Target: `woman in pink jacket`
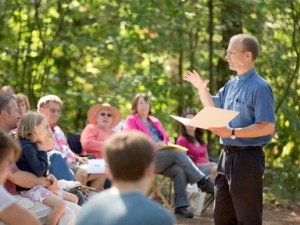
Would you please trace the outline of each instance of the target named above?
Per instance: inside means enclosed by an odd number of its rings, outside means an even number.
[[[187,153],[192,160],[197,166],[206,176],[210,176],[210,178],[214,181],[216,177],[217,173],[217,163],[209,161],[208,151],[207,150],[207,146],[204,139],[204,131],[203,129],[190,126],[180,123],[180,135],[175,143],[188,149]],[[192,119],[197,113],[195,109],[186,109],[181,116],[190,119]]]
[[[123,130],[132,130],[130,129],[138,130],[146,134],[155,142],[157,151],[156,153],[155,166],[155,172],[158,174],[162,174],[165,176],[171,177],[174,182],[175,198],[175,214],[187,218],[193,218],[193,213],[187,210],[189,203],[186,192],[186,186],[188,182],[192,184],[197,183],[201,191],[213,193],[213,183],[200,171],[183,151],[165,148],[161,149],[164,146],[170,143],[168,136],[162,125],[158,119],[150,115],[151,112],[150,107],[150,103],[147,96],[144,94],[137,94],[134,98],[132,104],[132,115],[127,118],[123,125]]]

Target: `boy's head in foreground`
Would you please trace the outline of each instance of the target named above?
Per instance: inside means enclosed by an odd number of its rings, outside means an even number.
[[[154,149],[153,144],[149,137],[142,133],[138,131],[122,131],[124,132],[117,133],[113,135],[106,141],[104,145],[105,159],[109,166],[109,174],[112,178],[113,182],[123,182],[133,183],[145,180],[149,181],[149,186],[152,180],[154,173]]]

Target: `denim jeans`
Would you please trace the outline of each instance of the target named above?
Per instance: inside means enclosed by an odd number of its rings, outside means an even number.
[[[50,153],[48,153],[50,157],[50,161],[49,172],[54,175],[57,179],[58,180],[64,179],[65,180],[71,181],[75,181],[75,177],[73,172],[69,167],[67,163],[63,154],[57,151],[52,150]]]
[[[174,183],[175,198],[174,200],[175,204],[175,208],[179,207],[188,206],[189,203],[186,191],[186,187],[188,183],[193,184],[197,182],[202,179],[206,175],[201,172],[184,152],[177,150],[165,149],[167,150],[160,150],[156,153],[155,164],[155,173],[161,174],[168,177],[171,177]]]

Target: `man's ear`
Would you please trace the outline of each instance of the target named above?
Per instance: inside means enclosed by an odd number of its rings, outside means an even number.
[[[8,113],[6,110],[2,110],[0,113],[0,114],[4,119],[8,117],[9,114]]]
[[[153,177],[155,175],[154,164],[155,163],[152,163],[146,168],[145,173],[145,177]]]
[[[251,52],[247,51],[249,52],[245,52],[246,60],[246,61],[250,61],[248,60],[252,61],[253,60],[253,56]]]

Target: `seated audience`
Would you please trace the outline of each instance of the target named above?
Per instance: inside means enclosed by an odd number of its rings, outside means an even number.
[[[14,90],[11,86],[7,85],[3,86],[0,90],[0,93],[6,93],[4,94],[14,95],[15,94]]]
[[[17,204],[35,214],[44,225],[51,210],[49,206],[42,204],[36,205],[33,201],[18,194],[16,189],[16,185],[28,188],[32,188],[37,185],[40,185],[54,192],[56,192],[58,188],[58,184],[56,179],[53,175],[49,175],[46,177],[38,177],[31,173],[19,170],[17,166],[14,163],[10,168],[10,172],[5,183],[5,188],[10,194],[14,196]],[[10,95],[0,93],[0,129],[4,130],[7,133],[16,128],[18,122],[20,118],[19,112],[19,108],[14,98]],[[75,224],[75,218],[77,213],[80,208],[79,206],[69,201],[65,201],[67,206],[58,224],[59,225],[71,225]]]
[[[27,112],[30,110],[30,104],[28,99],[27,96],[21,93],[19,93],[15,95],[14,96],[19,107],[19,112],[21,117]]]
[[[23,93],[19,93],[14,95],[13,95],[17,103],[18,104],[20,117],[22,118],[23,115],[30,110],[30,106],[29,101],[26,95],[22,94]],[[17,132],[18,126],[19,128],[19,124],[20,120],[17,125],[17,128],[13,131],[16,132]]]
[[[81,135],[81,142],[83,150],[83,154],[90,154],[94,156],[99,159],[103,158],[102,146],[104,141],[111,135],[116,132],[115,129],[117,125],[121,123],[122,115],[120,111],[116,108],[107,103],[102,104],[96,104],[91,107],[88,111],[88,118],[89,124],[87,124]],[[111,183],[109,179],[106,179],[103,188],[106,189],[111,187]]]
[[[17,163],[17,165],[20,170],[32,173],[39,177],[43,176],[46,177],[48,172],[49,165],[46,150],[53,149],[54,145],[52,137],[52,133],[48,123],[44,116],[36,112],[27,112],[22,118],[18,131],[18,135],[22,148],[21,156]],[[37,185],[30,189],[18,186],[17,189],[21,195],[30,199],[36,203],[43,203],[50,206],[52,210],[48,216],[47,225],[56,225],[63,213],[66,207],[65,203],[62,199],[71,201],[77,204],[78,200],[76,196],[67,192],[59,190],[55,193],[40,185]]]
[[[79,156],[72,151],[69,146],[65,135],[57,123],[61,115],[62,100],[58,96],[54,95],[47,95],[39,99],[37,107],[39,112],[44,115],[49,123],[53,133],[53,137],[55,142],[55,146],[53,150],[48,153],[50,157],[51,164],[50,165],[50,173],[54,174],[57,179],[73,180],[77,180],[83,185],[87,185],[94,188],[98,192],[102,190],[103,184],[105,177],[103,174],[90,174],[88,175],[86,170],[80,167],[78,164],[87,163],[87,158]],[[62,160],[63,157],[66,160]]]
[[[213,183],[197,168],[185,152],[172,149],[160,149],[171,142],[160,121],[156,118],[150,115],[151,112],[150,107],[150,103],[147,96],[144,94],[137,94],[134,98],[132,104],[132,115],[127,118],[123,125],[123,130],[138,130],[148,135],[152,139],[156,146],[156,149],[159,149],[156,153],[155,168],[155,173],[170,177],[171,177],[174,182],[175,198],[175,213],[182,217],[191,218],[193,217],[193,213],[188,210],[189,202],[187,197],[186,188],[188,183],[192,184],[197,183],[198,187],[204,192],[208,192],[213,193],[214,189]]]
[[[191,158],[192,160],[198,167],[206,176],[210,176],[214,181],[217,173],[217,164],[214,162],[210,162],[209,159],[207,150],[207,146],[204,140],[204,131],[203,129],[190,126],[180,123],[180,135],[177,140],[176,142],[177,144],[187,148],[188,149],[187,153]],[[190,119],[191,119],[197,114],[195,110],[193,109],[188,109],[183,112],[182,118],[183,117]]]
[[[174,219],[168,211],[158,204],[144,196],[148,191],[154,176],[154,147],[150,139],[143,133],[135,131],[119,132],[111,136],[104,144],[103,148],[105,159],[108,164],[108,176],[112,181],[113,187],[98,194],[84,205],[77,218],[77,225],[136,225],[140,224],[147,225],[155,225],[157,224],[170,225],[174,224]]]
[[[31,213],[17,204],[15,198],[7,192],[3,186],[9,173],[10,167],[16,160],[19,156],[21,151],[20,147],[10,136],[0,129],[0,178],[0,224],[13,225],[40,225],[40,223],[36,217]]]
[[[95,155],[95,157],[99,159],[103,158],[103,144],[106,139],[110,136],[116,132],[112,129],[122,120],[122,115],[120,111],[116,108],[106,103],[104,104],[96,104],[91,107],[88,111],[88,119],[89,123],[84,129],[81,135],[81,142],[83,150],[83,154],[90,154]]]

